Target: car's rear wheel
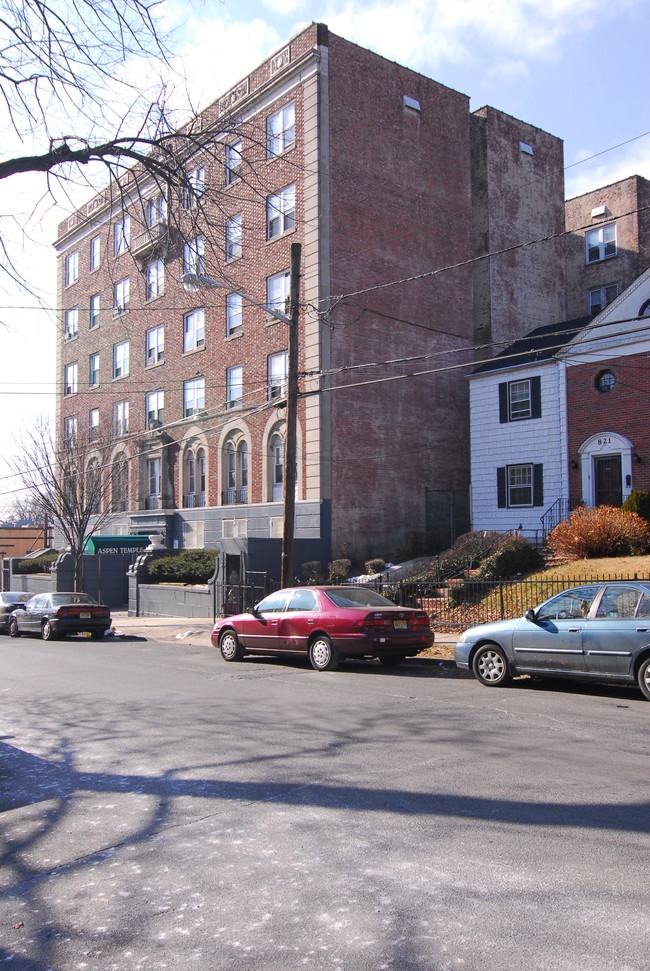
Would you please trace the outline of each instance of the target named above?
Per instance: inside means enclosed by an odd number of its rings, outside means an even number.
[[[338,666],[340,660],[338,652],[327,635],[318,635],[311,643],[309,647],[309,659],[313,668],[318,671],[333,670]]]
[[[223,660],[230,662],[242,660],[245,653],[234,630],[228,630],[221,635],[219,642],[219,647]]]
[[[473,672],[478,681],[487,686],[502,686],[510,682],[510,674],[506,657],[502,649],[495,644],[487,644],[480,647],[475,653],[472,664]]]
[[[20,632],[18,627],[18,623],[16,617],[10,616],[8,623],[8,630],[9,636],[14,637],[20,637]]]
[[[642,662],[637,675],[637,679],[639,687],[645,698],[650,701],[650,656]]]
[[[404,655],[398,654],[396,655],[385,655],[379,657],[380,663],[384,666],[391,668],[399,666],[405,659]]]
[[[42,625],[41,632],[42,640],[47,641],[54,640],[56,636],[51,624],[48,620],[45,620]]]

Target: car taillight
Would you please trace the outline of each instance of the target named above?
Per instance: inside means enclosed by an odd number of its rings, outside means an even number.
[[[392,626],[392,618],[379,614],[369,614],[364,618],[356,621],[355,628],[362,629],[381,630]]]
[[[409,616],[409,627],[417,630],[418,629],[430,628],[430,619],[426,613],[422,613]]]
[[[56,612],[56,617],[79,618],[82,613],[86,615],[90,614],[93,618],[104,617],[109,617],[109,608],[104,606],[80,605],[70,605],[59,607]]]

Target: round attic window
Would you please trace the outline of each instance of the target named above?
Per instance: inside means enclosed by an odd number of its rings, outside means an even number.
[[[642,306],[639,312],[639,316],[650,316],[650,300],[647,300]]]
[[[604,393],[611,392],[615,384],[615,376],[609,369],[599,372],[596,378],[595,385],[596,388],[599,392]]]

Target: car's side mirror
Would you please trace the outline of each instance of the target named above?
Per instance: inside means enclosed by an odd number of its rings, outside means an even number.
[[[536,622],[536,616],[535,612],[532,608],[527,610],[524,616],[527,621],[532,622]]]
[[[259,610],[257,605],[254,605],[250,610],[250,612],[253,616],[258,617],[260,616]]]

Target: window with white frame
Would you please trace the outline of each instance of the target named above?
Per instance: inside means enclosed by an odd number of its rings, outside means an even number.
[[[129,373],[129,341],[124,341],[118,343],[113,346],[113,378],[115,379],[127,377]]]
[[[164,359],[164,325],[159,325],[146,331],[146,359],[145,366],[149,367],[161,363]]]
[[[183,353],[195,350],[205,345],[205,333],[204,308],[199,308],[189,313],[184,315],[183,338]]]
[[[146,284],[145,291],[146,300],[149,301],[164,294],[164,264],[162,259],[158,259],[147,266],[146,273]]]
[[[74,307],[65,312],[65,339],[67,340],[76,336],[78,332],[78,308]]]
[[[96,441],[99,437],[99,408],[94,408],[89,411],[89,441]]]
[[[114,254],[116,257],[127,251],[130,244],[130,215],[125,215],[122,220],[114,225]]]
[[[146,412],[146,420],[147,428],[152,428],[159,427],[164,421],[164,390],[157,390],[146,394],[145,404]]]
[[[267,305],[272,308],[286,315],[289,313],[290,291],[290,271],[286,270],[271,276],[267,278]]]
[[[240,432],[234,432],[226,443],[224,449],[224,466],[223,470],[225,487],[221,502],[225,505],[248,503],[248,447]]]
[[[100,321],[100,294],[95,294],[90,297],[89,320],[89,326],[91,329],[97,327]]]
[[[507,466],[508,508],[532,506],[533,470],[532,464],[527,464]]]
[[[270,456],[271,490],[271,497],[274,502],[282,499],[283,493],[284,469],[284,440],[282,436],[279,432],[275,432],[271,437],[269,442]]]
[[[227,219],[226,224],[226,260],[232,260],[242,257],[242,215],[238,214]]]
[[[203,276],[205,272],[205,241],[203,236],[199,236],[184,245],[183,266],[183,272],[187,274],[194,274],[199,276]]]
[[[114,512],[126,511],[129,503],[129,465],[127,457],[122,453],[113,463],[111,470],[111,510]]]
[[[236,365],[227,369],[226,376],[226,408],[232,408],[241,405],[243,393],[243,370],[241,365]]]
[[[226,162],[226,184],[229,185],[241,176],[242,166],[242,141],[240,140],[226,146],[225,156]]]
[[[151,498],[160,496],[162,492],[162,463],[159,457],[148,459],[148,494]]]
[[[531,417],[531,383],[529,379],[524,380],[509,382],[508,387],[509,409],[509,417],[510,421],[529,418]]]
[[[114,437],[120,437],[128,434],[129,430],[129,404],[128,400],[123,400],[114,403],[113,410],[113,429]]]
[[[89,266],[91,271],[98,269],[100,265],[101,251],[100,236],[98,235],[90,239],[89,249],[90,247],[89,258]]]
[[[77,416],[72,416],[64,419],[64,447],[69,448],[77,447],[78,439],[78,433]]]
[[[186,210],[192,208],[203,195],[205,190],[205,170],[203,165],[197,167],[188,173],[184,187],[183,194],[183,206]]]
[[[205,377],[198,377],[184,382],[183,386],[184,402],[183,409],[184,418],[196,414],[205,409]]]
[[[292,102],[272,115],[267,120],[267,159],[271,159],[279,155],[295,144],[295,104]]]
[[[618,296],[618,284],[613,284],[590,289],[588,295],[588,307],[590,315],[594,316],[599,313]]]
[[[295,185],[293,184],[282,189],[279,193],[269,196],[267,200],[267,236],[269,240],[294,228],[295,224]]]
[[[78,366],[76,362],[65,366],[64,395],[67,396],[77,393],[78,387]]]
[[[538,419],[542,417],[541,387],[541,376],[535,376],[528,378],[522,378],[512,381],[500,383],[498,387],[499,397],[499,417],[500,423],[504,423],[529,419]]]
[[[127,311],[129,307],[130,297],[130,280],[128,277],[119,281],[114,285],[113,302],[113,314],[116,316]]]
[[[67,255],[65,259],[65,285],[68,286],[76,282],[79,276],[79,256],[78,252],[74,252]]]
[[[102,472],[98,459],[91,459],[86,470],[86,495],[90,512],[96,515],[101,512],[102,487]],[[99,434],[97,430],[97,439]]]
[[[94,352],[89,355],[89,387],[95,387],[99,385],[99,367],[100,357],[98,352]]]
[[[231,336],[234,334],[241,332],[243,319],[242,314],[242,298],[240,293],[231,293],[226,296],[226,336]]]
[[[587,264],[597,262],[617,255],[617,236],[615,224],[609,224],[590,230],[586,232],[586,260]]]
[[[158,224],[166,221],[167,213],[167,202],[165,194],[161,193],[148,199],[145,206],[146,222],[148,228],[152,228]]]
[[[287,351],[283,351],[268,356],[268,399],[271,400],[286,396],[287,390],[288,360],[288,355]]]

